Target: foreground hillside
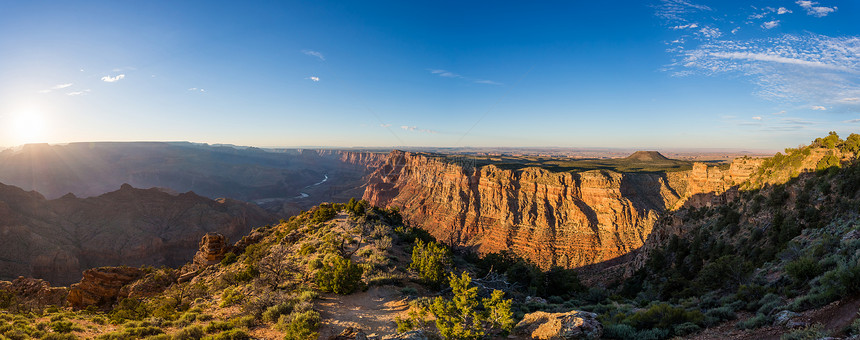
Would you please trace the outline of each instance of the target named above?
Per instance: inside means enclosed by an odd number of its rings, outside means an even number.
[[[456,255],[421,230],[403,225],[398,211],[370,208],[364,201],[345,204],[326,204],[276,225],[258,228],[230,247],[220,234],[206,234],[194,259],[180,269],[160,268],[107,267],[87,270],[82,281],[68,288],[50,288],[42,281],[23,278],[0,284],[0,306],[11,314],[0,314],[0,335],[10,338],[72,339],[77,338],[117,339],[282,339],[383,337],[396,339],[414,337],[477,338],[505,335],[514,330],[515,321],[523,319],[532,308],[513,301],[524,301],[526,292],[537,289],[542,295],[572,292],[581,289],[572,271],[559,270],[544,274],[528,263],[502,258],[484,260]],[[575,316],[563,324],[588,323],[576,327],[584,334],[599,336],[601,329],[593,314],[572,313],[554,316]],[[530,334],[543,321],[538,317],[517,326],[518,332]],[[494,272],[493,266],[507,266],[509,274]],[[516,282],[505,279],[516,276]]]
[[[125,184],[119,190],[89,198],[78,198],[71,194],[51,201],[36,192],[27,192],[17,187],[0,184],[0,275],[0,279],[11,279],[21,276],[42,278],[59,285],[67,285],[80,280],[82,271],[89,268],[112,265],[153,265],[180,266],[192,256],[200,237],[207,232],[217,232],[236,239],[246,234],[254,227],[273,221],[273,216],[253,204],[227,199],[212,200],[192,193],[173,194],[157,189],[137,189]]]

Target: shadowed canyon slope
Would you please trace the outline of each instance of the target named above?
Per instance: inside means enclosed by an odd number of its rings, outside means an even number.
[[[11,279],[20,275],[46,279],[55,284],[65,285],[80,280],[82,270],[94,267],[114,265],[160,265],[177,266],[187,261],[194,253],[201,236],[210,231],[218,231],[233,241],[248,233],[251,229],[273,221],[274,217],[255,205],[229,199],[212,200],[190,192],[174,195],[155,189],[136,189],[126,184],[120,190],[85,199],[69,195],[49,201],[36,192],[27,192],[17,187],[0,184],[0,279]]]
[[[692,170],[664,173],[621,173],[609,170],[596,170],[580,172],[555,172],[533,167],[516,170],[505,170],[492,165],[475,168],[426,155],[395,151],[371,176],[363,198],[375,205],[400,207],[403,214],[410,222],[427,230],[437,238],[452,245],[472,247],[482,253],[510,250],[545,267],[553,266],[576,267],[613,259],[642,246],[662,212],[685,204],[708,205],[748,177],[758,164],[756,159],[736,159],[726,171],[697,162]],[[649,152],[648,157],[658,157]]]

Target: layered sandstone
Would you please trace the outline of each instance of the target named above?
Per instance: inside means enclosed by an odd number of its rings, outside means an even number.
[[[144,273],[141,269],[130,267],[103,267],[85,270],[81,282],[71,285],[67,299],[69,305],[75,308],[85,308],[91,306],[104,307],[109,306],[116,301],[120,294],[121,289],[126,285],[142,277]]]
[[[199,244],[199,249],[192,260],[194,264],[202,267],[218,263],[224,258],[226,253],[227,253],[228,247],[226,238],[220,234],[211,232],[204,235]]]
[[[511,251],[546,268],[554,265],[572,268],[614,259],[642,246],[662,212],[684,204],[690,199],[727,191],[734,187],[739,179],[748,175],[741,164],[731,166],[728,172],[696,163],[693,171],[674,173],[622,173],[606,170],[598,170],[579,172],[552,172],[539,168],[508,170],[491,165],[476,168],[466,163],[459,164],[431,155],[393,151],[370,177],[364,198],[376,206],[399,206],[404,217],[410,222],[427,230],[439,240],[452,245],[472,248],[481,253]]]

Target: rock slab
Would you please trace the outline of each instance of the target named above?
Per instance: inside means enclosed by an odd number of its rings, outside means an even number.
[[[550,340],[573,339],[599,339],[603,333],[603,328],[601,323],[596,319],[597,315],[593,313],[578,311],[572,311],[565,313],[548,313],[540,311],[525,315],[522,321],[517,324],[514,330],[516,334],[527,336],[533,339]]]

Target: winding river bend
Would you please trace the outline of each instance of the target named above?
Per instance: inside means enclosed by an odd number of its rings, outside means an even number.
[[[304,199],[311,196],[307,193],[303,191],[297,196],[291,197],[280,197],[255,199],[252,202],[258,205],[270,203],[277,201],[282,201],[292,199]],[[320,181],[316,183],[307,186],[303,188],[303,190],[315,187],[320,185],[328,181],[330,177],[326,174],[324,174],[324,178]]]

